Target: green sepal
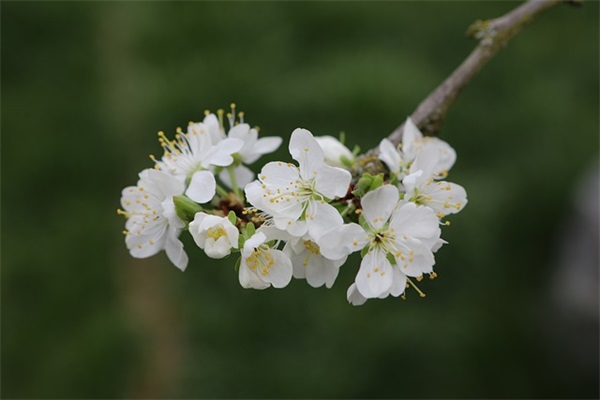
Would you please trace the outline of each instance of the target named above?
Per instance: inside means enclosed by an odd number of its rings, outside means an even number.
[[[397,263],[396,259],[393,254],[389,253],[387,253],[386,257],[388,260],[392,265],[396,265]]]
[[[339,139],[340,143],[343,143],[341,144],[345,145],[346,136],[344,131],[341,131],[339,135]]]
[[[228,220],[232,223],[230,224],[236,225],[237,221],[237,216],[234,211],[229,211],[228,215],[227,216]]]
[[[356,189],[352,192],[355,196],[362,197],[367,193],[374,190],[383,185],[384,181],[384,177],[383,173],[372,175],[368,173],[364,173],[358,180],[356,185]]]
[[[352,151],[353,156],[355,157],[359,155],[361,151],[361,148],[357,145],[355,145]]]
[[[203,210],[201,206],[186,196],[183,195],[173,196],[173,202],[175,206],[175,210],[178,217],[185,222],[188,223],[194,220],[195,214]]]
[[[252,222],[248,222],[246,226],[246,235],[248,238],[253,236],[254,235],[256,230],[254,225]]]
[[[233,159],[233,163],[230,166],[236,167],[241,165],[243,162],[243,161],[240,154],[239,153],[235,153],[231,155]]]
[[[359,216],[359,225],[364,229],[367,231],[368,231],[372,228],[370,228],[366,219],[361,213]]]
[[[382,173],[381,173],[374,176],[371,184],[369,188],[369,191],[372,191],[378,188],[383,185],[384,178]]]
[[[364,258],[365,256],[369,251],[369,246],[365,246],[361,251],[361,258]]]
[[[238,271],[241,264],[241,257],[239,257],[236,261],[234,265],[234,270],[237,271]]]
[[[343,154],[341,157],[340,155],[340,160],[344,165],[348,167],[352,167],[353,165],[353,161],[352,161],[345,156]]]

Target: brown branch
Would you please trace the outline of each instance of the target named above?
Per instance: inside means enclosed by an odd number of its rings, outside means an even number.
[[[542,13],[562,3],[569,3],[573,5],[579,5],[581,0],[529,0],[506,14],[495,19],[483,21],[477,20],[467,31],[468,36],[479,39],[479,44],[455,71],[420,103],[416,110],[412,113],[411,118],[425,135],[435,135],[439,130],[447,111],[461,91],[480,70],[515,36],[527,25],[532,22]],[[404,122],[387,137],[396,144],[401,143]]]

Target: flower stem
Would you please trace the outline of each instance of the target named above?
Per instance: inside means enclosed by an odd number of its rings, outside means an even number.
[[[346,208],[341,211],[341,216],[343,217],[347,216],[347,214],[355,208],[353,203],[349,203]]]
[[[234,167],[230,165],[227,169],[232,185],[235,194],[243,203],[243,200],[237,181],[235,174]]]
[[[221,186],[217,185],[216,188],[216,192],[223,198],[227,198],[229,197],[229,193],[223,188]]]

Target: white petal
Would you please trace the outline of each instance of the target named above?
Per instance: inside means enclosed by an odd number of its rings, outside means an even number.
[[[357,288],[355,283],[353,283],[349,288],[347,292],[347,298],[350,304],[357,306],[363,305],[367,300],[366,298],[361,295]]]
[[[183,272],[187,267],[188,261],[188,257],[183,247],[183,243],[178,239],[179,232],[180,231],[174,228],[170,228],[169,232],[166,237],[165,250],[168,257],[173,264]]]
[[[279,229],[285,231],[294,237],[299,237],[303,236],[307,233],[308,227],[307,221],[291,218],[279,216],[275,215],[273,218],[274,225]],[[299,215],[302,211],[301,207],[297,211],[296,209],[299,218]]]
[[[401,157],[399,152],[396,147],[389,139],[384,139],[380,142],[379,149],[380,152],[379,159],[385,163],[390,171],[394,174],[398,174],[401,169]]]
[[[312,254],[308,260],[308,264],[306,266],[306,280],[309,285],[316,288],[320,287],[324,285],[328,288],[331,288],[335,281],[339,273],[339,267],[346,261],[346,257],[340,260],[333,261],[316,254]]]
[[[243,257],[247,257],[253,252],[255,248],[257,248],[266,241],[266,235],[262,232],[258,231],[245,241],[243,251]]]
[[[343,197],[347,194],[352,175],[346,170],[323,164],[317,171],[315,175],[315,189],[324,196],[330,199],[337,197]]]
[[[261,290],[267,288],[271,285],[259,279],[257,275],[247,267],[246,262],[242,259],[239,270],[239,279],[240,285],[244,288],[249,288]]]
[[[286,254],[292,263],[293,269],[293,277],[297,279],[306,279],[306,265],[304,265],[304,261],[307,254],[308,256],[308,251],[304,247],[302,239],[298,238],[287,242],[284,247],[282,251]],[[298,244],[302,246],[302,250],[300,252],[296,252],[294,244]]]
[[[419,170],[423,171],[423,175],[422,179],[426,180],[433,177],[436,171],[436,167],[438,163],[440,158],[440,154],[437,148],[432,146],[426,146],[422,151],[417,154],[415,159],[410,169],[410,173],[413,173]]]
[[[404,126],[402,139],[403,143],[402,148],[405,153],[410,155],[414,158],[414,142],[419,139],[420,139],[424,136],[414,123],[410,117],[406,121]]]
[[[288,285],[292,277],[292,264],[289,258],[280,250],[271,249],[269,252],[273,260],[273,264],[264,275],[261,270],[258,273],[263,281],[270,283],[276,288],[282,288]]]
[[[289,241],[295,239],[288,232],[279,229],[274,226],[270,225],[263,225],[255,232],[264,234],[265,238],[265,241],[270,241],[274,240],[279,241]]]
[[[338,211],[331,205],[321,201],[311,200],[305,213],[308,226],[308,234],[316,241],[324,234],[329,231],[342,225],[343,225],[343,219]]]
[[[240,165],[234,168],[234,173],[237,183],[238,187],[242,188],[254,180],[255,176],[254,172],[253,172],[244,165]],[[227,169],[223,169],[219,174],[220,179],[227,187],[232,188],[233,187],[229,172]]]
[[[402,183],[406,192],[409,196],[408,197],[412,196],[416,188],[423,184],[423,171],[419,170],[408,175],[403,178]]]
[[[206,127],[209,133],[211,139],[212,145],[217,143],[225,138],[224,132],[221,130],[220,125],[218,119],[216,115],[211,113],[205,116],[203,123]]]
[[[163,211],[163,216],[167,219],[170,226],[180,229],[182,229],[185,227],[186,223],[179,218],[176,212],[175,207],[172,196],[164,200],[161,204]]]
[[[423,192],[431,197],[431,201],[426,201],[425,205],[444,215],[453,214],[460,212],[464,208],[467,203],[467,195],[465,189],[461,186],[454,183],[443,181],[429,183],[423,190]]]
[[[393,269],[393,281],[392,285],[390,289],[390,294],[395,297],[397,297],[401,295],[405,292],[407,280],[406,276],[400,270],[396,265]]]
[[[401,257],[396,258],[397,262],[397,266],[401,272],[408,276],[417,277],[425,273],[429,273],[434,272],[432,268],[435,263],[434,257],[428,246],[416,239],[409,238],[402,243],[409,248],[412,252],[412,255],[405,254]]]
[[[244,144],[243,140],[232,138],[228,138],[222,140],[215,145],[208,156],[203,160],[203,167],[207,168],[210,165],[221,166],[225,167],[231,165],[233,162],[233,158],[231,155],[241,150]]]
[[[393,228],[397,234],[402,234],[417,238],[439,238],[441,232],[439,226],[439,221],[433,210],[428,207],[421,207],[417,206],[413,203],[409,202],[396,210],[392,215],[390,222],[390,228]]]
[[[253,206],[260,210],[264,210],[268,207],[264,197],[265,191],[262,187],[262,184],[258,181],[254,181],[246,185],[244,190],[247,201]]]
[[[209,171],[196,171],[192,177],[188,188],[186,191],[186,195],[191,199],[201,204],[211,201],[216,192],[216,182],[213,174]]]
[[[438,150],[439,156],[438,162],[434,171],[434,173],[440,174],[451,169],[455,162],[457,157],[456,152],[448,143],[440,139],[435,137],[431,137],[429,142],[426,146],[434,146]]]
[[[203,212],[196,213],[193,221],[189,223],[188,228],[191,235],[197,245],[202,249],[204,249],[206,239],[206,235],[204,229],[201,229],[202,223],[204,219],[209,215]]]
[[[216,241],[210,237],[206,242],[204,250],[208,257],[215,259],[220,259],[230,254],[231,250],[231,244],[226,236],[220,236]]]
[[[251,164],[255,162],[262,155],[274,152],[280,146],[282,142],[282,138],[278,137],[265,137],[257,140],[253,147],[249,151],[245,151],[241,153],[243,161],[247,164]]]
[[[389,290],[393,282],[393,274],[392,267],[384,252],[380,250],[376,249],[367,253],[361,263],[359,271],[356,277],[356,285],[361,294],[366,298],[374,298],[378,297],[385,292]]]
[[[166,240],[167,224],[160,224],[152,232],[145,231],[144,234],[138,234],[133,231],[125,237],[126,246],[129,250],[131,255],[135,258],[148,258],[160,252],[163,248]]]
[[[250,130],[251,130],[249,125],[245,123],[244,124],[240,124],[236,125],[230,129],[227,136],[230,138],[234,138],[243,140],[244,141],[249,138]]]
[[[321,254],[330,259],[334,260],[339,259],[350,254],[350,253],[361,250],[368,243],[368,235],[360,225],[354,223],[350,223],[339,227],[328,232],[323,235],[316,241],[320,248]]]
[[[318,169],[324,162],[324,156],[323,151],[317,142],[309,131],[305,129],[298,128],[292,133],[289,145],[289,150],[292,157],[295,160],[299,163],[300,175],[305,179],[312,179]]]
[[[374,230],[378,230],[386,223],[399,200],[399,193],[397,187],[390,185],[384,185],[368,193],[361,199],[362,213],[369,224]]]
[[[163,199],[172,196],[182,194],[185,187],[183,183],[174,176],[159,170],[153,169],[146,169],[140,173],[142,188],[144,184],[150,185],[157,193],[159,198]]]
[[[268,162],[261,170],[259,177],[262,183],[276,187],[284,187],[295,184],[299,177],[299,172],[297,167],[291,164],[280,162]]]
[[[345,164],[341,160],[344,156],[348,161],[353,161],[355,157],[350,150],[337,139],[331,136],[316,136],[315,139],[323,150],[326,164],[336,167],[345,168]]]

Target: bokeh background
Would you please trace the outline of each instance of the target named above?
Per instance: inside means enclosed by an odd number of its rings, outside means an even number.
[[[459,157],[449,179],[467,187],[470,203],[442,234],[451,243],[437,253],[438,280],[422,282],[426,300],[410,293],[407,301],[392,298],[358,307],[347,305],[346,292],[360,262],[355,256],[343,268],[333,289],[312,289],[303,281],[294,281],[284,290],[251,291],[240,288],[232,261],[218,262],[205,258],[186,235],[184,240],[192,263],[184,274],[170,265],[164,253],[142,261],[128,256],[121,233],[125,221],[116,214],[122,187],[135,183],[139,171],[152,165],[147,155],[160,153],[155,134],[201,119],[203,110],[225,107],[234,100],[264,135],[280,135],[287,141],[292,130],[301,125],[316,134],[346,133],[347,141],[369,149],[402,122],[425,96],[454,69],[475,45],[462,34],[474,20],[502,15],[517,2],[1,2],[2,99],[2,397],[7,398],[449,398],[598,398],[598,2],[554,9],[525,30],[474,79],[449,112],[440,136],[455,147]],[[288,159],[286,145],[262,160]]]

